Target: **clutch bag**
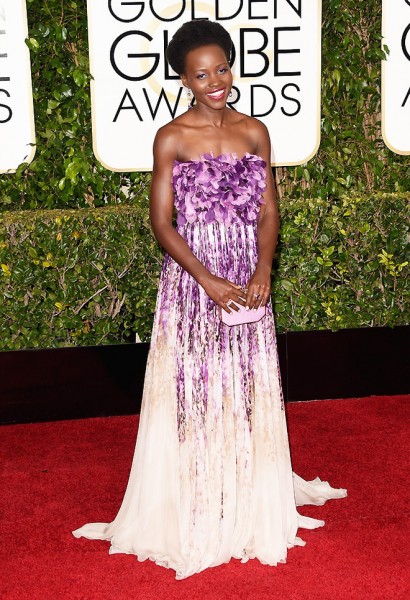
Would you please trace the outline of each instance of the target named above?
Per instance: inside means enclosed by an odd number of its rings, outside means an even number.
[[[234,304],[240,309],[237,311],[233,310],[229,313],[223,309],[221,309],[221,318],[222,322],[229,326],[234,326],[234,325],[250,323],[259,321],[265,316],[266,312],[266,307],[262,306],[256,309],[252,309],[246,310],[244,306],[238,304],[231,301],[230,304]]]

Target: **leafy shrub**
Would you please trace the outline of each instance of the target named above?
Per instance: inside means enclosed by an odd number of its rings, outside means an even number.
[[[3,213],[0,223],[0,336],[2,349],[16,349],[32,347],[51,347],[116,343],[135,340],[135,330],[145,339],[150,333],[155,302],[157,281],[162,258],[148,224],[148,211],[125,206],[90,209],[11,212]]]
[[[280,204],[282,222],[275,276],[273,280],[273,294],[277,324],[280,331],[289,330],[336,329],[369,326],[391,326],[408,324],[410,313],[409,295],[410,285],[407,278],[409,270],[409,206],[410,194],[377,194],[370,196],[346,196],[332,202],[321,199],[284,200]]]
[[[53,0],[42,2],[27,0],[35,112],[38,151],[31,165],[21,165],[16,173],[0,177],[0,348],[10,349],[117,343],[133,340],[136,331],[144,341],[149,339],[155,303],[157,281],[162,258],[148,223],[147,196],[150,173],[112,173],[99,164],[92,153],[86,2]],[[278,331],[408,324],[409,317],[408,250],[408,210],[410,169],[408,157],[395,155],[382,142],[380,123],[380,62],[385,54],[381,47],[381,2],[371,4],[348,0],[323,0],[322,138],[318,154],[306,165],[277,169],[282,227],[273,282],[273,291]]]
[[[382,2],[358,2],[354,0],[323,0],[322,45],[322,100],[321,143],[317,155],[307,164],[278,170],[278,179],[284,194],[294,197],[306,197],[337,198],[345,194],[366,194],[378,192],[410,191],[410,165],[408,157],[395,154],[385,146],[381,132],[381,97],[380,93],[381,77],[381,61],[385,58],[387,47],[382,47],[381,24]]]
[[[126,202],[131,204],[136,196],[144,195],[150,180],[150,173],[115,173],[107,170],[95,158],[92,148],[91,121],[90,79],[88,55],[86,2],[51,0],[43,3],[28,0],[29,37],[27,41],[31,54],[33,90],[37,145],[35,158],[29,166],[22,164],[15,174],[0,177],[0,210],[18,209],[95,207]]]
[[[0,349],[108,344],[134,341],[136,331],[144,341],[150,336],[162,255],[150,230],[147,202],[134,206],[115,206],[93,209],[5,212],[0,215]],[[278,330],[282,331],[407,324],[409,319],[408,240],[408,204],[410,194],[378,194],[368,197],[346,197],[332,203],[321,199],[285,199],[280,202],[282,226],[273,280],[273,295]]]

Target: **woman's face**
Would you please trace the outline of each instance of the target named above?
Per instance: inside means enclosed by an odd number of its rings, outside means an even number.
[[[191,51],[187,54],[185,62],[185,73],[181,75],[181,80],[184,86],[191,89],[196,99],[197,103],[213,109],[220,109],[225,107],[230,90],[232,86],[232,74],[224,50],[218,45],[213,45],[202,46]]]

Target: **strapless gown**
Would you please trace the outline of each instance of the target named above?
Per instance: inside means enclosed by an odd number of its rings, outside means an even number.
[[[288,548],[305,543],[297,535],[297,529],[321,527],[325,522],[299,515],[295,506],[305,504],[322,505],[327,499],[345,497],[346,490],[333,488],[318,478],[308,483],[292,472],[272,309],[269,303],[265,317],[260,322],[229,327],[221,322],[219,309],[192,277],[167,254],[163,265],[146,374],[139,428],[131,474],[121,507],[113,523],[90,523],[73,532],[76,537],[110,540],[110,553],[132,553],[141,561],[150,558],[158,564],[175,570],[178,580],[228,561],[233,557],[246,561],[254,557],[269,565],[285,562]],[[213,155],[205,154],[198,160],[174,163],[173,176],[178,231],[198,258],[210,272],[243,286],[247,283],[257,264],[257,220],[265,187],[265,161],[250,153],[240,158],[233,154]]]

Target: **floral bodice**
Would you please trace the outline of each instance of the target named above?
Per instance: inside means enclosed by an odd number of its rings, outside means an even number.
[[[242,158],[238,158],[236,154],[226,153],[216,157],[211,154],[203,154],[200,159],[181,162],[175,160],[173,170],[173,187],[175,195],[175,206],[178,214],[176,223],[180,226],[195,222],[212,223],[217,222],[229,225],[236,222],[243,222],[250,224],[256,221],[259,213],[260,207],[264,202],[262,194],[266,188],[266,163],[261,157],[247,152]]]

